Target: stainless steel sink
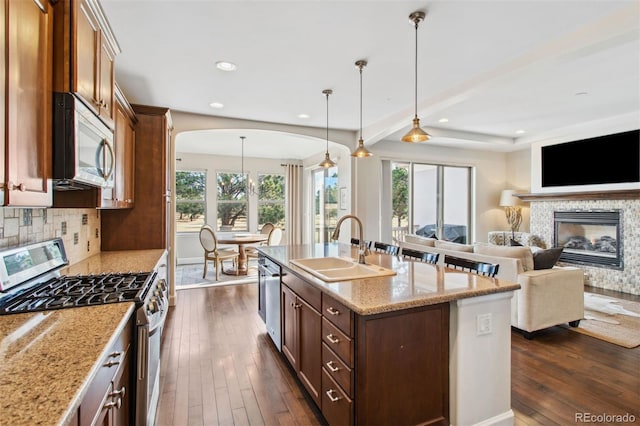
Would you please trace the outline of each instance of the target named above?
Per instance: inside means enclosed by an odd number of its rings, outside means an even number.
[[[301,268],[324,281],[330,282],[389,276],[396,275],[395,271],[378,265],[370,264],[361,264],[354,261],[354,259],[341,257],[327,257],[325,258],[312,258],[296,259],[290,260],[290,263]]]

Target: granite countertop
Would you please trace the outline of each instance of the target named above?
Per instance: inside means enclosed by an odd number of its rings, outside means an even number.
[[[129,318],[135,309],[135,303],[123,302],[95,306],[72,308],[32,313],[4,315],[0,317],[0,424],[23,425],[48,424],[67,424],[81,403],[85,393],[112,341],[128,323]],[[135,271],[152,271],[165,251],[163,249],[102,252],[61,269],[61,275],[79,275]]]
[[[520,288],[519,284],[509,281],[454,270],[446,267],[407,260],[403,260],[396,256],[372,252],[366,259],[367,263],[379,265],[394,270],[397,274],[393,276],[334,282],[325,282],[289,262],[293,259],[326,257],[335,256],[357,259],[357,248],[346,244],[331,243],[288,246],[259,247],[258,250],[276,262],[284,266],[309,283],[339,300],[359,315],[368,315],[405,309],[491,294],[516,290]]]
[[[137,272],[141,271],[146,272],[152,271],[165,251],[164,249],[148,249],[146,250],[134,250],[112,251],[102,252],[81,261],[68,266],[60,270],[61,275],[79,275],[94,274],[114,272]]]
[[[88,386],[114,338],[128,324],[128,320],[135,308],[135,303],[113,303],[102,305],[23,314],[3,315],[0,319],[0,423],[14,425],[67,424],[81,403]]]

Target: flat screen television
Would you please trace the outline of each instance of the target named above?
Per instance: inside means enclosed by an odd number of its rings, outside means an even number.
[[[551,187],[635,183],[640,182],[640,129],[571,142],[545,146],[541,147],[540,157],[541,165],[541,184],[543,188]]]

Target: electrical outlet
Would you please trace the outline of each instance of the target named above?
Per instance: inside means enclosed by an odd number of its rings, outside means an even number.
[[[477,335],[484,335],[492,333],[492,313],[487,313],[485,314],[477,315]]]

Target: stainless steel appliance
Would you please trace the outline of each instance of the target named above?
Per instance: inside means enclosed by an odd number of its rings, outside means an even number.
[[[281,267],[276,263],[265,256],[259,256],[258,268],[259,270],[259,283],[262,287],[264,291],[265,315],[266,328],[269,335],[279,351],[281,351],[281,332],[280,303],[281,298],[280,293],[280,287]]]
[[[133,302],[137,305],[136,313],[135,356],[136,394],[135,403],[136,411],[135,416],[137,425],[153,425],[159,394],[160,341],[168,310],[168,288],[166,280],[166,264],[162,264],[153,272],[132,272],[69,276],[60,275],[59,270],[68,263],[62,239],[54,239],[0,252],[0,315],[97,305],[106,303]]]
[[[114,183],[113,173],[115,161],[115,157],[113,148],[114,138],[113,130],[104,124],[83,102],[80,98],[71,93],[53,92],[53,181],[55,190],[84,189],[88,186],[113,187]]]

